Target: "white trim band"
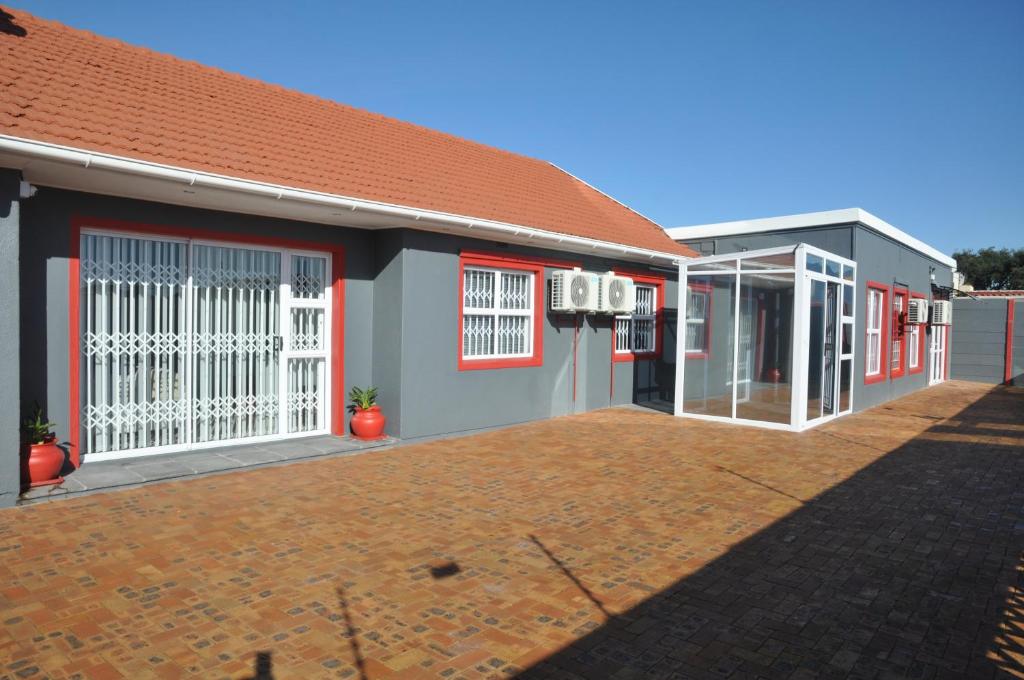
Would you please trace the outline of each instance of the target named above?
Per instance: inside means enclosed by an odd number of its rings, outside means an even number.
[[[554,245],[573,246],[578,250],[599,252],[607,256],[676,264],[686,256],[635,247],[513,224],[391,204],[231,177],[54,144],[0,134],[0,151],[28,157],[176,182],[186,185],[212,188],[319,205],[365,211],[377,214],[416,220],[428,220],[467,231],[480,229],[512,236],[547,240]]]

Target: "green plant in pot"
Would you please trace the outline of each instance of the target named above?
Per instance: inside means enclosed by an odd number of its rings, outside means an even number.
[[[41,407],[36,403],[33,416],[23,421],[22,431],[28,451],[26,470],[29,486],[33,487],[42,485],[59,483],[62,479],[59,475],[65,461],[64,452],[56,445],[56,436],[52,429],[57,425],[47,420]]]
[[[381,412],[376,402],[378,392],[376,387],[369,387],[365,389],[358,387],[353,387],[350,391],[349,396],[350,404],[349,409],[353,413],[350,423],[353,434],[359,439],[369,440],[382,438],[387,418]]]

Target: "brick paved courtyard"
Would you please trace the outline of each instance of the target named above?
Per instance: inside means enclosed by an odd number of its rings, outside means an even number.
[[[617,409],[368,454],[174,482],[0,511],[0,678],[100,678],[257,677],[257,652],[274,678],[359,677],[695,678],[750,677],[994,677],[1024,669],[1024,594],[1019,581],[1024,525],[1024,391],[951,382],[801,435],[680,420],[641,410]]]

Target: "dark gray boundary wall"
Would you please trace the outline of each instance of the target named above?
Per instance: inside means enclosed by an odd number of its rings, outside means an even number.
[[[373,234],[365,231],[205,210],[40,187],[35,197],[23,203],[21,227],[21,380],[22,406],[37,400],[45,406],[61,437],[67,437],[69,398],[69,330],[68,321],[70,225],[73,217],[109,219],[163,226],[176,226],[240,234],[282,237],[344,245],[346,253],[345,273],[344,386],[346,393],[352,385],[367,385],[371,382],[373,295],[373,282],[377,265]]]
[[[954,325],[952,347],[952,378],[994,384],[1004,383],[1005,374],[1008,299],[987,298],[977,299],[957,297],[954,301]],[[1016,314],[1021,312],[1021,305],[1015,308],[1014,364],[1012,375],[1016,381],[1024,383],[1024,369],[1022,365],[1017,336],[1024,335],[1024,327],[1017,323]]]
[[[877,232],[859,223],[841,225],[827,225],[782,231],[683,241],[700,252],[720,254],[797,244],[803,242],[857,262],[858,276],[856,315],[856,348],[853,382],[854,411],[871,407],[928,386],[928,346],[931,329],[926,329],[924,362],[921,371],[912,373],[907,369],[904,376],[870,384],[864,382],[864,341],[867,281],[873,281],[892,288],[894,284],[932,299],[931,274],[935,275],[935,284],[952,286],[952,273],[949,267]],[[954,329],[958,321],[954,313]]]
[[[21,448],[19,394],[20,383],[18,322],[20,302],[19,289],[19,225],[20,205],[18,200],[20,173],[0,168],[0,321],[0,347],[4,348],[0,355],[0,507],[15,505],[20,488],[20,454]]]
[[[400,427],[391,431],[405,440],[523,422],[638,401],[661,399],[671,402],[675,364],[664,361],[612,362],[612,317],[589,315],[580,317],[579,343],[576,352],[576,398],[573,402],[573,351],[575,316],[543,313],[543,362],[542,366],[459,371],[457,364],[461,332],[458,327],[459,253],[465,250],[536,256],[578,263],[585,270],[601,272],[620,267],[641,272],[643,267],[604,259],[426,232],[403,230],[389,237],[400,241],[401,272],[390,281],[400,289],[400,301],[394,300],[394,285],[390,290],[387,305],[401,304],[400,367],[396,376],[396,356],[378,357],[373,378],[386,394],[399,394]],[[672,278],[666,282],[666,318],[662,356],[675,357],[676,278],[667,267],[653,273]],[[555,269],[545,267],[545,289]],[[393,348],[394,340],[376,336]]]

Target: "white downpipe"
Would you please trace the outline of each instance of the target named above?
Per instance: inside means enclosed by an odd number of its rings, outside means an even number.
[[[283,186],[179,168],[162,164],[138,160],[4,135],[0,135],[0,150],[29,157],[107,170],[196,186],[225,190],[330,207],[365,211],[373,213],[417,220],[425,219],[465,229],[481,229],[515,236],[543,239],[558,243],[604,252],[610,255],[625,255],[673,264],[679,263],[683,256],[592,239],[562,234],[498,221],[477,219],[436,211],[416,209],[390,204]]]

